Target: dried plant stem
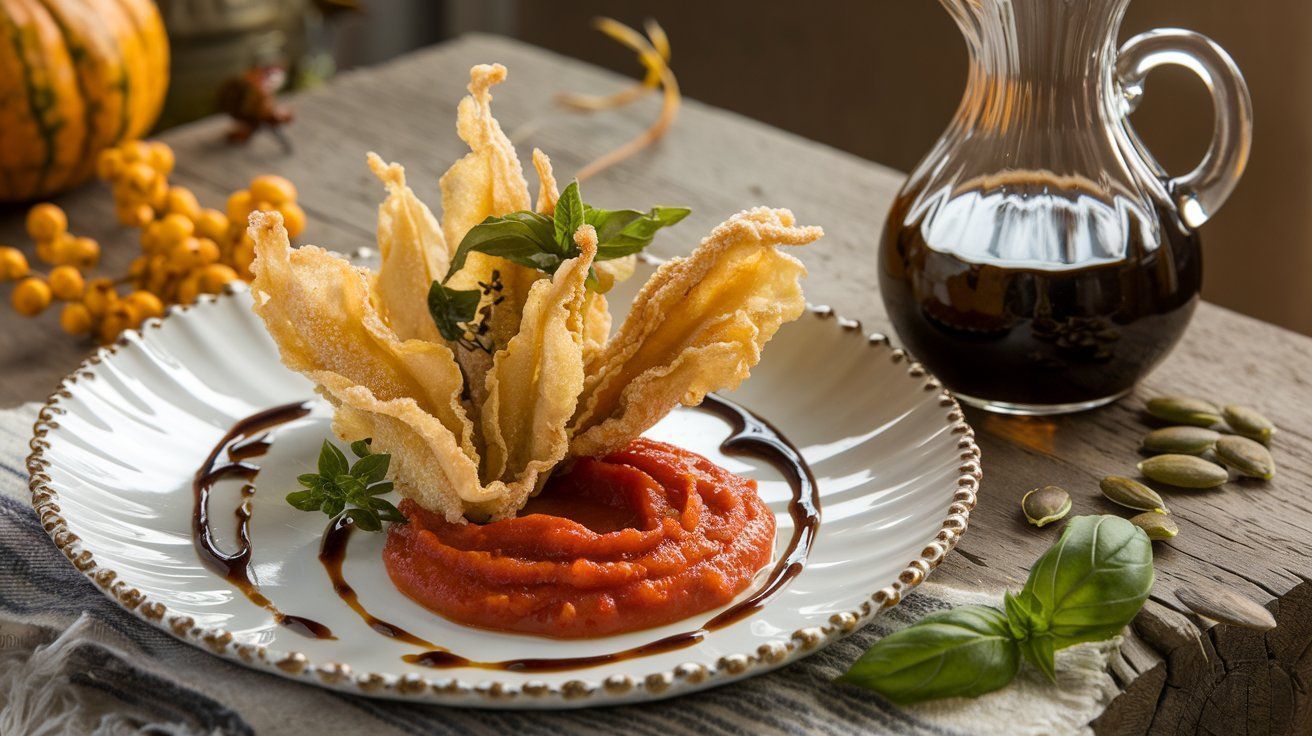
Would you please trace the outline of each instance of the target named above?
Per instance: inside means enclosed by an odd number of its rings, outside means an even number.
[[[602,32],[638,53],[640,61],[647,70],[647,78],[636,86],[607,97],[595,97],[571,96],[574,109],[597,110],[621,106],[641,97],[649,89],[659,85],[664,95],[660,115],[647,130],[630,141],[592,161],[577,173],[576,178],[582,181],[646,148],[664,136],[675,120],[681,101],[678,83],[668,64],[670,49],[668,38],[657,22],[649,20],[645,26],[647,37],[607,17],[596,20],[596,27]]]
[[[593,112],[618,108],[632,103],[648,95],[659,84],[659,75],[655,75],[656,83],[648,84],[645,80],[611,95],[589,95],[567,92],[558,93],[555,97],[558,104],[579,112]]]
[[[622,107],[641,99],[661,85],[661,76],[658,70],[649,67],[645,77],[642,81],[611,95],[593,95],[569,92],[557,93],[556,100],[559,104],[580,112],[594,112]],[[653,19],[648,19],[643,26],[650,43],[668,67],[671,56],[671,48],[665,30]],[[609,18],[597,18],[593,25],[619,41],[617,34],[622,34],[639,44],[643,43],[642,37]],[[620,41],[633,48],[631,43]]]

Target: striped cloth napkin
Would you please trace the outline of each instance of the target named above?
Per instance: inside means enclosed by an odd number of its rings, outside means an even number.
[[[1078,646],[1058,653],[1058,685],[1051,685],[1027,668],[1009,688],[972,700],[954,699],[905,709],[894,707],[874,694],[831,682],[876,639],[933,611],[964,603],[998,604],[1001,594],[970,593],[928,583],[862,630],[816,654],[772,673],[692,695],[648,704],[566,711],[487,711],[393,702],[338,693],[250,670],[177,641],[118,608],[60,554],[43,531],[27,500],[27,474],[23,467],[36,405],[0,412],[0,578],[0,734],[7,736],[59,734],[288,735],[357,734],[598,734],[622,732],[630,736],[812,734],[1089,734],[1088,724],[1117,692],[1105,668],[1114,643]]]

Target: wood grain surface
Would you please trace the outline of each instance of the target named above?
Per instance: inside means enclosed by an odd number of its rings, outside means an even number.
[[[1312,431],[1312,339],[1203,303],[1181,345],[1133,396],[1100,411],[1053,419],[1008,418],[969,411],[983,450],[985,476],[979,505],[960,547],[933,576],[941,583],[978,587],[1020,586],[1030,564],[1056,537],[1058,530],[1028,528],[1019,510],[1020,495],[1036,485],[1057,484],[1072,492],[1075,514],[1118,512],[1097,491],[1098,477],[1132,473],[1144,424],[1142,399],[1158,393],[1190,393],[1252,404],[1281,427],[1272,444],[1280,472],[1270,483],[1233,483],[1220,490],[1171,494],[1167,499],[1181,528],[1178,538],[1156,545],[1158,576],[1152,599],[1131,628],[1111,671],[1124,692],[1093,725],[1099,733],[1296,734],[1312,731],[1312,553],[1312,457],[1307,440]],[[288,156],[268,136],[236,149],[222,142],[225,121],[210,119],[165,134],[179,160],[173,183],[192,187],[204,205],[221,207],[226,195],[259,173],[278,172],[295,181],[310,222],[302,241],[344,251],[373,244],[376,209],[384,193],[363,161],[367,150],[404,164],[418,194],[436,206],[438,175],[466,150],[454,132],[454,111],[473,63],[498,61],[510,67],[509,81],[495,90],[494,110],[526,161],[533,145],[549,152],[562,181],[588,161],[640,131],[656,112],[654,98],[624,110],[582,116],[551,105],[552,94],[561,90],[613,91],[628,81],[587,65],[498,37],[470,36],[380,67],[358,71],[290,100],[298,119],[288,130],[295,150]],[[802,223],[823,225],[827,237],[800,255],[811,271],[805,287],[810,300],[862,321],[871,332],[888,330],[876,287],[875,258],[879,229],[902,176],[896,171],[689,100],[663,143],[583,184],[588,200],[602,206],[688,204],[694,209],[689,221],[657,239],[657,255],[686,253],[701,235],[739,209],[761,204],[790,207]],[[93,348],[58,332],[56,315],[20,320],[7,307],[0,312],[0,407],[41,399]],[[69,211],[72,230],[101,240],[108,272],[120,273],[136,252],[136,232],[114,226],[109,191],[93,184],[56,200]],[[1249,597],[1271,610],[1280,625],[1266,633],[1207,623],[1188,613],[1173,591],[1218,585]],[[23,232],[21,208],[0,209],[0,242],[32,250]]]

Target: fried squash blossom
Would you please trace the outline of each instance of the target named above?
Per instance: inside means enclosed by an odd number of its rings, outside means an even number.
[[[586,223],[571,234],[577,254],[549,273],[474,251],[446,283],[467,290],[496,281],[500,288],[485,325],[489,351],[442,338],[428,307],[429,289],[444,278],[465,234],[490,217],[529,209],[550,216],[560,196],[548,157],[535,149],[532,160],[540,186],[534,203],[515,150],[491,113],[491,88],[507,76],[502,65],[478,65],[458,109],[457,132],[471,150],[441,177],[441,221],[408,188],[403,169],[369,153],[368,164],[388,191],[376,221],[381,268],[371,272],[315,245],[292,249],[278,213],[252,213],[249,229],[255,248],[253,302],[287,366],[309,377],[334,410],[333,431],[346,442],[372,437],[372,451],[391,454],[390,474],[410,523],[391,526],[384,560],[400,590],[439,613],[475,625],[558,636],[600,635],[650,626],[721,605],[745,588],[771,555],[775,518],[756,494],[754,485],[685,450],[637,438],[679,404],[698,405],[708,392],[733,388],[745,379],[778,327],[803,313],[802,264],[780,248],[809,244],[823,235],[818,227],[797,227],[789,210],[762,207],[740,212],[714,229],[688,257],[665,262],[642,288],[623,323],[612,333],[608,304],[589,274],[622,277],[632,272],[632,260],[597,262],[598,233]],[[553,469],[569,460],[542,498]]]

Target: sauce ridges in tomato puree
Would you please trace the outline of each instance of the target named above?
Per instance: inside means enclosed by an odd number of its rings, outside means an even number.
[[[770,561],[775,531],[775,517],[757,494],[755,481],[735,475],[695,453],[664,443],[639,438],[623,450],[600,459],[582,458],[558,473],[516,518],[485,524],[452,524],[406,500],[400,507],[410,523],[391,525],[383,554],[393,584],[409,597],[449,619],[472,626],[564,638],[599,637],[663,625],[724,605],[749,585],[756,573]]]

